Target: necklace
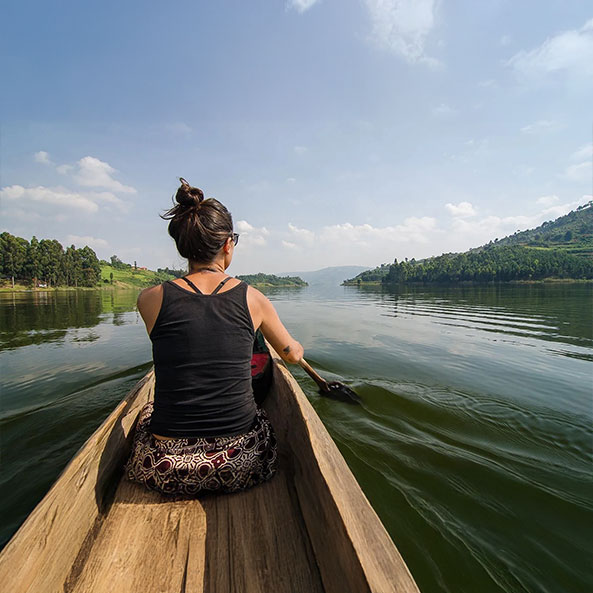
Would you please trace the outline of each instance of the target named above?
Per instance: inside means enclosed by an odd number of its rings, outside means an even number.
[[[221,272],[220,270],[213,268],[207,267],[203,267],[205,268],[201,268],[191,271],[190,274],[192,274],[197,273],[205,271],[214,272]]]

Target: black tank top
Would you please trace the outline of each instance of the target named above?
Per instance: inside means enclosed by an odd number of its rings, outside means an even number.
[[[170,281],[163,284],[163,302],[155,324],[150,334],[155,370],[155,400],[149,430],[158,435],[176,437],[232,436],[248,431],[253,424],[256,410],[251,383],[251,361],[254,339],[254,329],[247,303],[247,285],[243,282],[224,292],[205,294],[189,291]]]

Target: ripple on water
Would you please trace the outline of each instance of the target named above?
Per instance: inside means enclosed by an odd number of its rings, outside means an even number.
[[[577,581],[581,578],[569,569],[573,556],[593,553],[583,526],[583,518],[593,519],[593,504],[591,500],[591,427],[581,417],[545,407],[533,409],[503,398],[414,383],[385,380],[367,380],[350,383],[364,400],[361,406],[348,406],[314,397],[313,402],[346,458],[358,475],[370,474],[367,482],[380,485],[366,493],[382,516],[388,517],[398,547],[404,539],[405,556],[413,565],[415,556],[425,553],[418,541],[419,536],[439,539],[435,571],[449,586],[454,582],[464,591],[463,581],[447,567],[451,558],[471,558],[466,569],[475,583],[484,572],[493,591],[556,591],[555,583]],[[543,545],[546,551],[525,547],[528,539],[555,543],[554,547]],[[405,504],[413,520],[401,523],[395,503],[400,509]],[[386,499],[380,490],[382,481],[388,486],[383,489],[399,493]],[[535,570],[543,557],[546,563],[542,569]]]

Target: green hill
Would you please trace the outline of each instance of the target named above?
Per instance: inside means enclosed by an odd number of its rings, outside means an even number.
[[[548,279],[575,280],[593,280],[593,201],[568,214],[553,221],[546,222],[534,229],[519,232],[500,240],[496,239],[487,244],[463,253],[451,253],[419,261],[413,260],[386,264],[347,280],[343,284],[429,282],[488,281],[532,281]]]
[[[144,268],[135,268],[131,266],[128,268],[116,268],[111,265],[101,262],[101,283],[105,286],[112,285],[118,288],[143,288],[161,283],[174,277],[173,275],[155,272]]]
[[[593,200],[567,214],[553,221],[546,222],[534,229],[519,232],[491,243],[497,245],[521,245],[538,248],[553,249],[559,249],[575,255],[593,257]]]

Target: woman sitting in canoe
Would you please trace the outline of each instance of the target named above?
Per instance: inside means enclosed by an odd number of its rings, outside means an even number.
[[[297,363],[303,356],[303,348],[286,330],[271,303],[262,293],[225,273],[231,262],[239,236],[233,232],[232,214],[214,198],[205,199],[202,191],[183,180],[175,196],[177,204],[162,217],[170,220],[168,229],[181,256],[189,260],[189,272],[186,276],[142,291],[138,299],[138,307],[152,342],[155,377],[154,403],[146,404],[139,417],[131,455],[126,465],[127,478],[164,493],[196,494],[204,491],[236,492],[270,479],[275,474],[277,454],[274,432],[263,410],[255,405],[251,383],[251,360],[255,334],[258,328],[286,362]]]

